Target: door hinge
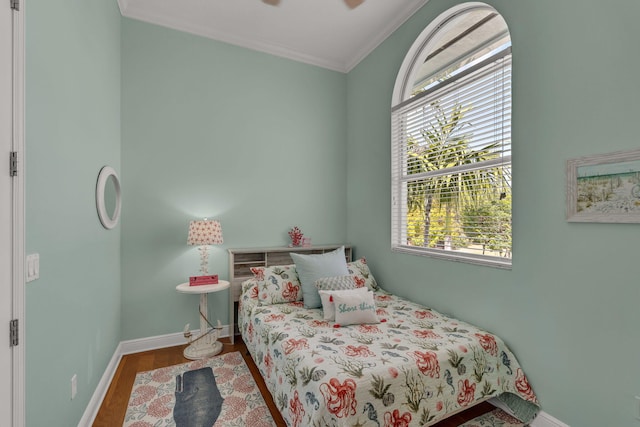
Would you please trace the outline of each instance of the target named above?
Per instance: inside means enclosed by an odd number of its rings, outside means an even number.
[[[18,346],[19,342],[19,336],[18,319],[14,319],[10,321],[10,347]]]
[[[19,11],[20,4],[19,0],[10,0],[11,9],[18,11]]]
[[[18,172],[18,163],[17,152],[13,151],[14,152],[10,152],[10,160],[9,158],[10,165],[10,169],[9,167],[11,177],[17,176]]]

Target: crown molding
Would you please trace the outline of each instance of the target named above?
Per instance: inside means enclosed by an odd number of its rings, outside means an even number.
[[[133,8],[130,0],[117,0],[122,16],[196,35],[284,58],[303,63],[343,73],[348,73],[362,60],[367,56],[416,12],[430,0],[420,0],[410,4],[386,26],[376,32],[376,37],[371,38],[369,42],[351,56],[348,61],[343,61],[310,55],[306,53],[283,46],[250,38],[241,37],[206,26],[199,25],[177,17],[160,14],[148,7],[137,5]]]
[[[353,60],[344,65],[344,72],[349,72],[354,68],[365,58],[414,15],[419,10],[430,0],[420,0],[410,5],[384,28],[380,32],[377,37],[373,38],[371,42],[362,47],[353,58]]]
[[[129,5],[129,0],[117,0],[118,5],[120,12],[122,16],[125,16],[125,12],[127,9]]]
[[[304,63],[341,72],[346,72],[343,64],[337,62],[316,57],[281,46],[250,39],[235,36],[225,32],[219,32],[212,28],[198,25],[185,21],[156,14],[150,11],[137,11],[132,13],[127,11],[123,16],[145,22],[188,33],[245,48]]]

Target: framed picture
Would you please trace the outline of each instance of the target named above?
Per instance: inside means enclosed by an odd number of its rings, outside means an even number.
[[[567,160],[567,220],[571,222],[640,223],[640,149],[616,152],[606,154],[589,156]]]

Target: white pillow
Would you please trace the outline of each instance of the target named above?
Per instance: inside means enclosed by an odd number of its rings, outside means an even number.
[[[363,287],[361,288],[350,289],[344,290],[318,290],[319,293],[323,310],[323,316],[325,320],[334,321],[335,319],[335,308],[334,301],[331,300],[335,294],[347,294],[345,295],[353,294],[357,295],[362,294],[366,294],[367,292],[371,292],[367,287]]]
[[[368,292],[364,294],[338,294],[333,296],[335,311],[335,322],[340,325],[345,326],[343,325],[370,323],[378,323],[380,322],[376,314],[376,310],[373,292]]]
[[[336,323],[340,325],[358,325],[362,323],[380,323],[376,311],[376,305],[373,299],[373,292],[368,292],[364,294],[353,294],[349,295],[339,294],[333,296],[333,304],[336,311]]]

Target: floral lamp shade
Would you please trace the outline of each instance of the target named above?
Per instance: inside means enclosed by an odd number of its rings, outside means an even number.
[[[203,220],[194,220],[189,223],[188,245],[215,245],[222,244],[223,242],[222,228],[220,222],[216,220]]]

